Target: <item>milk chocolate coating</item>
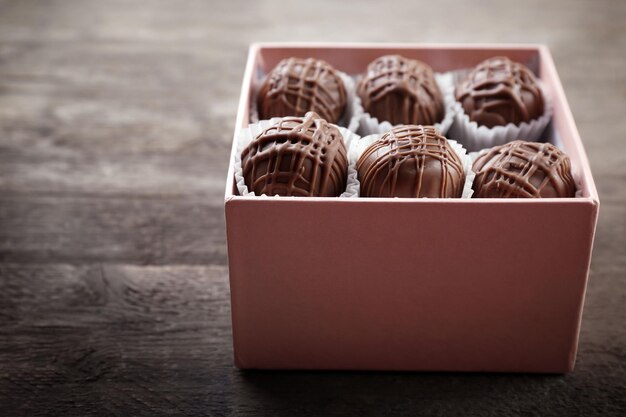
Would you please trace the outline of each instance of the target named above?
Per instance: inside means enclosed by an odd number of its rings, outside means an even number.
[[[380,121],[389,121],[392,125],[405,124],[416,124],[431,125],[442,121],[444,114],[444,107],[442,95],[436,82],[432,69],[426,64],[417,60],[408,59],[398,55],[388,55],[380,57],[369,64],[365,75],[358,84],[358,94],[362,101],[365,111]]]
[[[465,179],[462,161],[445,138],[434,126],[402,125],[394,128],[368,147],[360,157],[357,163],[358,178],[361,184],[361,197],[428,197],[437,198],[461,196]]]
[[[575,197],[576,187],[571,172],[570,160],[564,153],[553,145],[548,143],[529,142],[518,140],[503,145],[495,147],[480,155],[473,164],[473,169],[476,174],[473,186],[475,198],[528,198]]]
[[[485,60],[474,69],[468,75],[456,88],[455,92],[456,100],[461,103],[465,113],[469,116],[470,120],[487,127],[501,126],[511,123],[516,125],[536,119],[544,113],[544,99],[535,77],[528,68],[505,57],[496,57]]]
[[[260,119],[269,119],[273,117],[298,116],[303,116],[310,111],[318,113],[320,117],[331,123],[337,123],[345,111],[347,100],[347,93],[343,82],[336,70],[327,63],[321,60],[311,59],[288,58],[281,61],[270,73],[264,81],[258,95],[258,110]]]
[[[337,127],[329,124],[314,112],[309,112],[303,117],[285,117],[279,123],[268,128],[256,137],[242,152],[242,164],[244,180],[249,190],[258,195],[303,196],[314,196],[331,197],[338,196],[346,189],[348,160],[343,138]]]

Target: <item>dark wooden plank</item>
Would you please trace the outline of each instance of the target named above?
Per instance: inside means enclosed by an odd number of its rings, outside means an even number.
[[[241,372],[232,368],[229,297],[226,269],[221,267],[101,265],[77,266],[58,264],[40,265],[8,264],[0,267],[0,394],[2,407],[19,415],[55,414],[60,415],[144,415],[165,414],[188,415],[337,415],[346,413],[359,415],[412,414],[411,410],[431,415],[454,414],[460,410],[473,410],[475,415],[599,415],[617,414],[625,406],[623,346],[616,338],[597,339],[598,323],[592,322],[603,314],[594,306],[598,293],[592,293],[583,335],[577,372],[568,376],[401,373],[266,372]],[[610,271],[597,271],[596,276],[600,281],[610,275]],[[626,318],[623,314],[615,318],[619,324]]]
[[[231,368],[229,295],[225,268],[212,267],[160,267],[47,265],[43,266],[5,265],[0,268],[0,315],[2,322],[0,329],[0,408],[21,415],[53,414],[60,415],[116,415],[166,413],[186,414],[185,408],[194,403],[194,398],[201,401],[193,408],[197,412],[224,393],[223,377]],[[180,393],[191,388],[190,395],[183,403]]]
[[[203,196],[160,196],[120,195],[104,197],[96,195],[66,196],[5,193],[0,201],[0,261],[89,263],[94,262],[128,262],[142,264],[226,264],[226,248],[222,199]]]

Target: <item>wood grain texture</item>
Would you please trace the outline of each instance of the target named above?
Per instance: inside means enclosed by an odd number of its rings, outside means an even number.
[[[351,4],[323,0],[316,2],[324,13],[312,13],[310,2],[227,2],[146,0],[80,1],[0,0],[0,416],[200,415],[229,416],[358,415],[569,415],[623,415],[626,411],[626,251],[626,117],[626,29],[626,1],[503,1],[399,1],[392,8],[372,0]],[[542,42],[551,48],[594,172],[602,203],[583,320],[576,372],[566,376],[470,374],[290,372],[240,372],[233,368],[223,212],[223,189],[241,79],[250,41],[295,41],[508,42]]]

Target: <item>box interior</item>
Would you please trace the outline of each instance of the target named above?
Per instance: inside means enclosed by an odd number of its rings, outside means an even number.
[[[250,101],[253,93],[265,75],[269,71],[282,59],[289,57],[312,57],[325,60],[338,69],[354,76],[364,72],[369,62],[382,55],[397,54],[421,60],[432,66],[435,71],[440,72],[471,68],[485,59],[499,55],[504,55],[529,67],[542,81],[553,102],[554,113],[552,121],[544,133],[544,140],[552,142],[565,151],[571,159],[573,172],[578,182],[580,192],[578,197],[562,199],[541,199],[542,204],[558,201],[589,199],[597,201],[597,192],[594,185],[586,155],[576,128],[552,59],[547,47],[540,45],[428,45],[388,44],[253,44],[250,49],[247,66],[245,71],[235,132],[249,124],[250,118]],[[236,144],[234,139],[226,188],[226,199],[237,198],[255,198],[238,196],[233,179],[233,166]],[[309,201],[329,201],[335,198],[280,197],[276,195],[275,200],[306,198]],[[515,204],[520,199],[482,199],[493,202]],[[448,203],[466,204],[477,200],[449,199]],[[413,199],[416,204],[428,203],[429,199]],[[359,198],[359,201],[365,202],[373,199]],[[398,199],[378,199],[377,201]]]

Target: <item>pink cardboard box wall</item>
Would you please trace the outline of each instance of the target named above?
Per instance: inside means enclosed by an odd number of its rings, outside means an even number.
[[[554,118],[546,134],[569,154],[583,196],[559,199],[412,199],[366,198],[352,199],[283,197],[261,198],[237,196],[233,181],[234,143],[225,194],[235,364],[238,368],[456,371],[567,372],[573,370],[599,203],[585,152],[549,51],[542,45],[304,44],[252,44],[243,82],[235,133],[249,123],[249,106],[253,84],[283,58],[292,56],[321,58],[348,74],[362,73],[370,61],[383,54],[397,53],[429,63],[437,72],[471,67],[490,56],[505,55],[536,70],[554,100]]]

